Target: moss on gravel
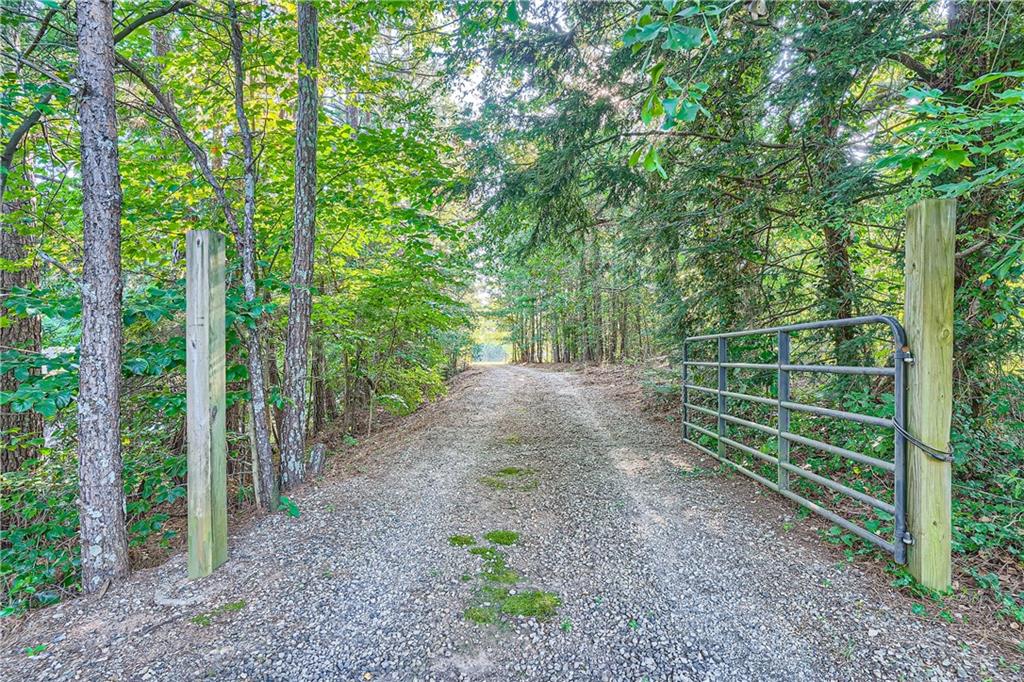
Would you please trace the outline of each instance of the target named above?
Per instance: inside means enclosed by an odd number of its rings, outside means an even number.
[[[532,469],[509,466],[511,467],[506,467],[496,472],[496,476],[509,477],[514,477],[530,475],[534,473]]]
[[[501,605],[502,612],[508,615],[537,618],[539,620],[548,620],[557,613],[557,609],[561,604],[561,600],[556,594],[549,592],[532,590],[508,596]]]
[[[493,474],[480,478],[481,483],[495,490],[531,491],[536,489],[539,484],[532,469],[513,466],[509,466],[501,469]]]
[[[494,530],[485,534],[485,539],[494,544],[508,546],[516,544],[519,539],[519,535],[517,532],[505,530]]]
[[[198,614],[191,619],[191,622],[199,626],[204,627],[211,625],[214,617],[226,613],[241,611],[246,605],[245,599],[233,602],[225,603],[205,613]]]
[[[469,606],[464,613],[464,617],[468,620],[475,623],[488,625],[496,623],[500,616],[498,609],[494,607]]]
[[[507,567],[506,556],[501,552],[489,547],[473,547],[469,553],[482,557],[484,564],[479,575],[484,579],[491,582],[514,584],[519,581],[519,575]]]
[[[450,536],[448,539],[450,545],[456,547],[471,546],[476,544],[476,540],[472,535],[456,534]]]
[[[516,593],[511,588],[486,586],[478,590],[475,603],[467,608],[464,615],[468,620],[480,624],[493,624],[499,621],[500,615],[549,620],[557,613],[557,609],[561,604],[561,599],[555,593],[538,590],[529,590]]]
[[[476,592],[473,602],[464,612],[465,619],[481,625],[501,624],[504,617],[528,617],[546,620],[554,616],[561,601],[555,593],[536,590],[515,591],[514,587],[522,580],[515,571],[508,567],[506,554],[495,547],[473,546],[468,549],[469,554],[481,557],[483,566],[477,576],[482,582]],[[485,533],[484,538],[495,545],[510,546],[518,543],[520,536],[516,531],[496,530]],[[464,573],[461,577],[463,582],[469,581],[470,577]]]

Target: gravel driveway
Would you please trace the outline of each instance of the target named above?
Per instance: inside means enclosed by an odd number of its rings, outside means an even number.
[[[884,577],[836,565],[836,556],[806,528],[786,531],[782,523],[794,509],[745,479],[723,474],[681,446],[671,429],[648,420],[573,373],[501,366],[472,370],[427,417],[395,430],[349,475],[330,476],[295,495],[301,517],[278,514],[258,521],[231,540],[231,561],[206,580],[187,583],[183,555],[134,577],[103,596],[80,599],[40,612],[3,643],[0,667],[6,679],[509,680],[719,680],[1010,679],[996,655],[952,628],[912,618],[908,601],[886,590]],[[509,614],[516,595],[560,604],[547,621]],[[483,536],[498,529],[520,534],[511,546],[488,542]],[[47,643],[45,653],[29,659],[22,649]],[[476,545],[453,545],[452,535],[471,535]],[[466,619],[470,607],[491,624]]]

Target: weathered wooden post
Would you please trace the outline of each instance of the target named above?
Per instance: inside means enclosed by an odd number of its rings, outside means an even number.
[[[186,321],[187,418],[188,454],[188,576],[198,578],[208,575],[227,559],[225,395],[225,255],[223,234],[208,230],[187,232]]]
[[[952,366],[954,255],[956,208],[954,199],[928,199],[911,206],[908,214],[905,261],[906,287],[904,318],[908,343],[913,355],[913,363],[908,373],[907,402],[907,430],[917,440],[940,454],[949,451],[952,404]],[[950,587],[951,578],[951,465],[909,441],[907,447],[907,490],[908,520],[913,542],[909,549],[909,567],[912,574],[922,585],[942,592]]]

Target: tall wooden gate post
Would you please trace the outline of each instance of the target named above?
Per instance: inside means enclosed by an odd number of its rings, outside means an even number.
[[[918,440],[938,452],[949,451],[952,404],[953,296],[956,201],[949,199],[928,199],[910,207],[907,223],[905,269],[906,273],[904,322],[914,362],[908,371],[907,431]],[[907,447],[907,490],[908,520],[913,542],[909,549],[909,567],[913,576],[926,587],[940,591],[948,590],[951,580],[951,464],[935,457],[909,441]]]
[[[223,235],[209,230],[187,232],[186,245],[187,272],[186,281],[186,360],[187,382],[188,492],[188,578],[207,576],[227,559],[225,392],[225,244]]]

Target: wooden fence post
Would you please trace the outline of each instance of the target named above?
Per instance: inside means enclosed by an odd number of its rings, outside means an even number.
[[[188,578],[207,576],[227,559],[225,392],[225,256],[223,235],[209,230],[187,232],[186,324],[187,416],[188,454]]]
[[[919,202],[910,208],[907,221],[905,267],[906,274],[904,322],[913,361],[908,373],[907,400],[907,431],[922,443],[941,452],[949,451],[952,404],[952,369],[954,254],[956,207],[954,199],[930,199]],[[907,443],[907,496],[909,528],[914,539],[909,551],[909,571],[921,584],[933,590],[946,591],[951,582],[951,463],[937,459],[912,443]]]

